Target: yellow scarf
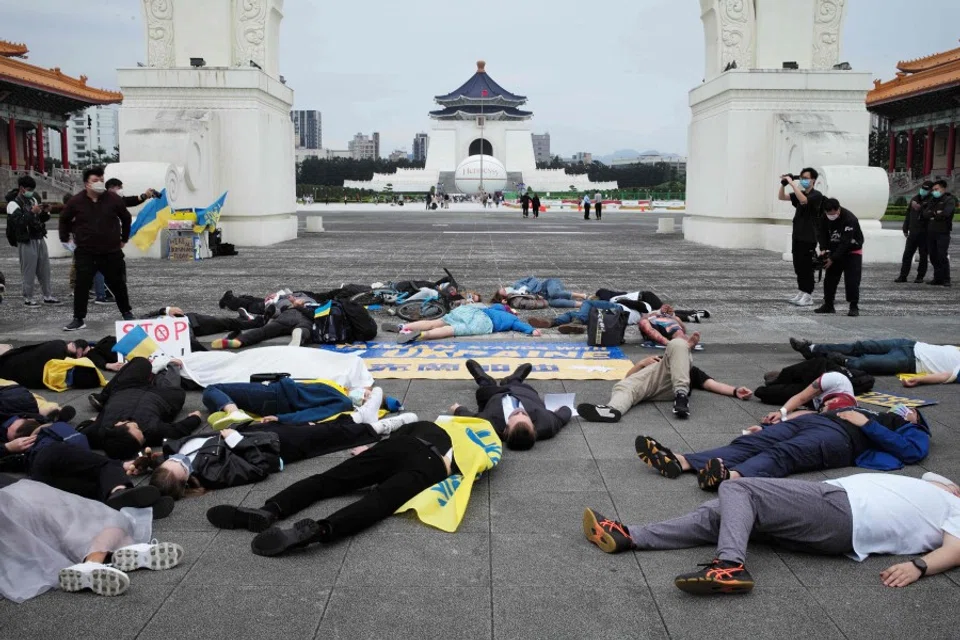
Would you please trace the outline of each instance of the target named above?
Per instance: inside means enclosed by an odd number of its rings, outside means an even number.
[[[67,375],[69,371],[75,367],[84,367],[91,368],[97,372],[101,387],[106,386],[106,380],[94,363],[88,358],[81,358],[79,359],[69,358],[57,359],[47,361],[44,367],[43,376],[43,382],[45,386],[54,391],[59,392],[65,391],[69,388],[67,384]]]
[[[455,474],[423,491],[399,508],[396,513],[414,510],[421,522],[448,532],[456,531],[466,511],[474,482],[481,474],[497,465],[502,457],[503,448],[500,440],[491,424],[483,419],[458,416],[442,416],[435,422],[449,434],[453,445],[454,458],[462,474]]]

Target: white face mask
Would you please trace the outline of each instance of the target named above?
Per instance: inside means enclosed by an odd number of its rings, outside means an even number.
[[[829,220],[834,221],[838,219],[840,215],[841,214],[837,213],[832,215],[830,214],[826,214],[826,216]]]
[[[101,182],[95,182],[91,183],[89,188],[96,193],[105,193],[106,189],[105,183]]]
[[[117,189],[117,190],[113,192],[118,196],[122,198],[124,197],[124,193],[122,189]]]

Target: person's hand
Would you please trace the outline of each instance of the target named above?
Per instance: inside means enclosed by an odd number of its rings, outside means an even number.
[[[531,335],[534,337],[539,337],[543,335],[539,329],[535,329],[532,333]]]
[[[916,211],[916,210],[920,210],[921,207],[919,203],[915,201],[914,201],[912,202],[911,203],[911,208]]]
[[[829,270],[831,267],[833,263],[833,261],[832,260],[828,258],[824,264],[824,268]]]
[[[768,414],[764,417],[761,421],[763,425],[770,425],[780,423],[782,418],[780,411],[776,411]]]
[[[891,587],[905,587],[919,580],[921,576],[921,570],[915,566],[912,562],[904,562],[892,566],[881,572],[880,576],[884,586]]]
[[[115,363],[110,363],[106,364],[105,368],[110,371],[115,372],[120,371],[126,363],[117,362],[113,362]]]
[[[156,191],[152,188],[147,188],[143,195],[148,199],[153,197],[156,193]]]
[[[190,413],[189,412],[188,417],[194,417],[201,418],[202,415],[200,411],[194,411]]]
[[[844,420],[849,423],[859,427],[866,425],[870,421],[867,417],[860,413],[855,411],[843,411],[836,414],[839,418]]]
[[[455,413],[457,409],[458,409],[462,406],[458,403],[455,403],[450,406],[449,410],[451,414]]]
[[[906,231],[904,231],[903,234],[906,239],[909,235],[910,234]]]
[[[654,365],[660,362],[662,358],[661,356],[650,356],[645,358],[638,363],[641,367],[646,367]]]
[[[916,378],[910,378],[902,380],[902,386],[909,388],[917,387],[920,383],[920,380]]]
[[[181,360],[175,358],[170,360],[169,364],[175,365],[182,368],[183,364]]]
[[[270,416],[266,416],[262,418],[261,418],[260,422],[263,423],[278,422],[278,420],[277,416],[272,415]]]
[[[748,432],[749,434],[753,434],[761,432],[763,429],[763,427],[759,425],[754,425],[745,429],[744,431]]]
[[[8,452],[13,453],[22,453],[27,451],[32,447],[36,440],[36,435],[31,435],[29,436],[17,438],[8,442],[5,446]]]
[[[40,205],[35,205],[31,207],[31,212],[35,214],[36,214],[40,213],[42,209],[41,209]]]
[[[173,316],[183,316],[185,315],[181,307],[172,306],[168,308],[168,315]]]
[[[791,175],[787,174],[780,176],[781,181],[785,180],[789,183],[787,184],[792,184],[794,183],[794,179]]]
[[[745,387],[737,387],[735,391],[735,395],[738,399],[743,400],[748,400],[753,397],[753,392],[749,389]]]

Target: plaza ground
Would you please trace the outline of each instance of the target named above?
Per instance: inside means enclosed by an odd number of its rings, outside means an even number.
[[[799,638],[955,637],[960,618],[960,570],[934,576],[900,591],[881,586],[878,573],[897,558],[871,558],[861,565],[844,558],[817,558],[756,545],[747,560],[758,586],[748,597],[698,598],[677,591],[672,578],[712,559],[712,548],[605,555],[582,537],[580,519],[584,506],[634,524],[677,516],[712,496],[699,491],[692,476],[669,482],[638,461],[632,443],[641,432],[681,451],[725,444],[772,408],[696,392],[689,421],[676,421],[668,404],[640,405],[615,426],[572,421],[557,438],[525,453],[507,452],[500,465],[478,483],[461,528],[455,535],[433,530],[406,516],[396,517],[351,540],[273,560],[250,554],[251,533],[214,530],[203,517],[209,506],[225,503],[259,506],[269,494],[344,459],[338,454],[295,464],[260,484],[220,491],[182,501],[171,517],[156,524],[155,537],[183,544],[187,557],[176,570],[132,573],[130,591],[118,599],[52,592],[19,606],[0,601],[0,637],[25,640],[69,635],[76,638],[300,638],[692,638],[696,637]],[[786,342],[793,335],[821,342],[894,337],[940,342],[956,341],[960,289],[893,284],[898,265],[866,265],[860,317],[818,316],[783,303],[795,291],[791,265],[768,251],[723,251],[684,242],[680,234],[656,235],[657,214],[607,212],[600,223],[567,211],[525,220],[510,210],[426,212],[417,207],[385,207],[371,211],[317,204],[301,215],[322,215],[326,231],[273,247],[240,250],[239,256],[189,264],[131,260],[128,275],[136,314],[171,303],[193,312],[218,313],[217,301],[225,289],[260,294],[285,286],[324,290],[344,283],[439,277],[446,266],[464,286],[488,294],[524,275],[558,276],[572,289],[590,292],[599,287],[646,288],[681,307],[709,308],[714,317],[700,326],[706,347],[696,363],[720,381],[756,387],[766,372],[798,361]],[[7,293],[0,309],[0,341],[18,344],[68,335],[59,330],[71,316],[66,288],[68,262],[54,261],[55,288],[67,304],[31,311],[21,305],[15,252],[0,249],[0,267],[7,276]],[[926,410],[934,436],[930,458],[899,473],[916,476],[930,469],[960,480],[956,386],[937,386],[910,392],[941,403]],[[444,412],[452,402],[473,403],[472,381],[385,380],[384,390],[426,419]],[[612,382],[535,382],[543,392],[576,392],[577,401],[606,401]],[[118,314],[114,307],[91,306],[85,330],[71,336],[95,339],[111,332]],[[57,399],[76,405],[82,419],[92,414],[82,392],[67,392]],[[344,497],[314,506],[304,515],[319,518],[351,500]],[[641,348],[632,329],[625,349],[633,359],[656,353]],[[879,378],[875,390],[893,392],[902,389],[893,378]],[[815,481],[857,472],[846,469],[804,475]],[[200,407],[199,394],[189,394],[187,411]],[[570,340],[550,330],[540,340]],[[510,334],[489,339],[538,340]]]

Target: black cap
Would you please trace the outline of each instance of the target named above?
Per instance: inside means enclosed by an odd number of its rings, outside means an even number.
[[[930,180],[927,180],[922,183],[921,188],[928,190],[932,189],[934,185],[934,182]]]

